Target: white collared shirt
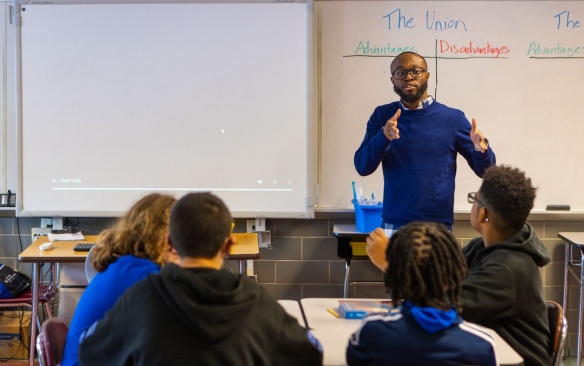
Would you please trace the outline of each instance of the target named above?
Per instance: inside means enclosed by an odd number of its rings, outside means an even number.
[[[426,99],[424,100],[419,102],[417,108],[415,109],[422,109],[426,108],[434,102],[434,100],[432,96],[431,95]],[[400,99],[400,103],[402,107],[402,109],[406,110],[410,110],[410,109],[406,107],[402,101]]]

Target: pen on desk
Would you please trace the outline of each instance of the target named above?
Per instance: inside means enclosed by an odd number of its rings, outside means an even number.
[[[339,318],[339,316],[338,312],[331,308],[327,308],[327,311],[331,314],[337,318]]]

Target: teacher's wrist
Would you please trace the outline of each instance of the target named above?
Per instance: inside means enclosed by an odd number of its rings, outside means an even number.
[[[475,151],[484,152],[488,150],[489,146],[489,142],[487,138],[483,138],[480,143],[481,147],[481,149],[477,149],[475,145],[473,143],[473,147]]]

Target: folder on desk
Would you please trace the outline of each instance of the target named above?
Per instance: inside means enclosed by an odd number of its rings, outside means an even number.
[[[48,237],[50,241],[66,241],[85,240],[84,236],[80,230],[79,232],[73,233],[60,233],[62,234],[50,233],[49,232]]]
[[[392,310],[392,304],[391,300],[339,300],[339,305],[338,312],[340,317],[348,319],[361,319],[366,315],[370,313],[380,313],[388,312]]]
[[[363,256],[367,257],[368,255],[366,251],[366,242],[352,242],[352,241],[348,244],[350,244],[353,256]]]

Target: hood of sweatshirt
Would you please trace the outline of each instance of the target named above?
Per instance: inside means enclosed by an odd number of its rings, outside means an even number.
[[[162,268],[159,276],[151,276],[154,286],[171,310],[195,332],[197,337],[214,343],[222,340],[244,324],[243,319],[249,315],[259,296],[257,286],[251,286],[248,279],[225,270],[203,269],[183,269],[171,263]]]
[[[473,262],[479,260],[496,250],[503,249],[511,250],[528,254],[534,261],[538,267],[542,267],[548,264],[551,260],[550,253],[536,234],[534,229],[530,224],[526,223],[523,228],[523,229],[501,242],[497,243],[485,248],[482,238],[475,239],[482,245],[476,245],[474,248],[477,252],[472,255],[474,258]]]

